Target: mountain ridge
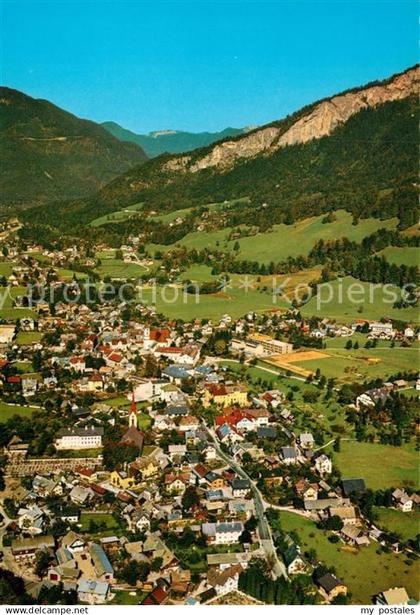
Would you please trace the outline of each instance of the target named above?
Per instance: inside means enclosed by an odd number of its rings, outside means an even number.
[[[114,136],[123,141],[139,144],[149,157],[155,157],[165,153],[174,154],[187,152],[202,147],[206,146],[223,139],[247,133],[248,128],[239,129],[228,127],[221,131],[215,132],[204,131],[197,133],[175,130],[159,130],[151,132],[147,134],[139,134],[123,127],[115,122],[110,121],[100,124]]]
[[[134,144],[122,143],[95,122],[79,118],[44,99],[36,99],[12,88],[0,87],[0,146],[2,153],[2,163],[0,171],[0,202],[4,205],[22,206],[50,201],[56,198],[74,198],[92,193],[131,167],[145,161],[147,157],[140,147]]]
[[[284,118],[240,136],[181,155],[164,154],[139,167],[134,167],[108,184],[91,198],[47,207],[36,213],[46,224],[57,224],[56,208],[62,212],[59,222],[83,225],[100,216],[141,201],[145,204],[138,219],[134,215],[128,222],[107,225],[106,233],[126,233],[130,228],[136,233],[147,221],[147,211],[168,211],[248,196],[249,205],[242,204],[236,214],[231,216],[230,224],[257,224],[264,227],[341,208],[351,212],[355,218],[371,215],[378,217],[398,216],[402,226],[415,223],[417,167],[417,119],[418,113],[417,90],[420,69],[416,66],[382,81],[355,88],[309,105]],[[328,122],[320,122],[320,131],[316,133],[307,130],[308,120],[319,120],[319,111],[336,107],[337,97],[343,104],[344,119],[336,121],[336,116],[329,117]],[[301,144],[296,137],[296,126],[303,126]],[[226,149],[229,153],[225,158],[217,153]],[[246,147],[253,140],[251,153]]]

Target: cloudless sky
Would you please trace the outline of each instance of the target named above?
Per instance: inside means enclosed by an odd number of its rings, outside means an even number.
[[[261,124],[280,118],[306,104],[349,87],[386,77],[416,63],[418,56],[418,7],[414,0],[305,0],[204,1],[78,0],[1,0],[0,47],[1,83],[38,98],[45,98],[79,116],[99,121],[113,120],[137,132],[169,128],[196,131]]]

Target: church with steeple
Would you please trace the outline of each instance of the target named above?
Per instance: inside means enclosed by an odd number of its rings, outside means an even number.
[[[138,428],[137,406],[134,397],[134,393],[133,391],[130,410],[128,420],[128,428],[122,437],[120,441],[123,444],[128,444],[136,446],[139,448],[139,454],[141,454],[144,442],[144,434]]]

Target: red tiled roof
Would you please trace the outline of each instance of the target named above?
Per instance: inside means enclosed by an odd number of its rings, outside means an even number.
[[[93,484],[89,486],[93,491],[99,495],[105,495],[106,491],[106,489],[97,484]]]
[[[226,388],[224,385],[214,384],[211,383],[206,385],[207,390],[214,396],[222,396],[227,394]]]
[[[108,356],[108,359],[114,362],[118,362],[117,363],[121,362],[122,358],[123,358],[122,355],[113,352],[113,353]]]
[[[94,472],[92,469],[83,467],[81,466],[79,466],[75,468],[75,472],[83,476],[90,477],[92,476]]]
[[[157,342],[165,342],[170,336],[170,330],[168,329],[152,329],[150,332],[150,339]]]
[[[171,354],[178,354],[182,353],[182,349],[175,347],[163,347],[158,349],[160,353]]]

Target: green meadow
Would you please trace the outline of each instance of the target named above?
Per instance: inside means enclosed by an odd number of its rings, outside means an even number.
[[[135,215],[142,209],[144,203],[138,203],[126,207],[122,210],[110,213],[99,217],[90,222],[89,226],[96,227],[102,226],[111,223],[117,223],[126,220]]]
[[[292,225],[276,224],[270,231],[231,240],[227,239],[233,228],[229,227],[212,231],[196,231],[189,233],[177,243],[190,249],[217,248],[227,251],[232,251],[236,243],[239,243],[240,248],[237,254],[240,259],[256,261],[267,264],[284,260],[291,256],[307,255],[318,240],[322,239],[326,241],[344,237],[359,242],[366,236],[381,228],[394,229],[399,221],[395,218],[381,220],[374,218],[361,219],[357,225],[353,225],[351,213],[339,209],[336,213],[336,221],[329,223],[323,224],[324,215],[301,220]],[[173,246],[155,246],[148,244],[148,250],[154,253],[158,249],[165,252]]]
[[[420,563],[416,561],[408,565],[404,554],[377,552],[378,543],[372,542],[369,546],[363,547],[354,552],[348,551],[342,542],[334,544],[328,541],[328,533],[318,529],[314,521],[310,520],[289,512],[280,512],[279,516],[281,527],[285,532],[295,532],[299,538],[298,542],[303,553],[311,549],[315,549],[319,561],[335,568],[337,576],[347,585],[351,594],[351,604],[371,604],[373,596],[391,587],[405,587],[411,598],[418,599],[419,595],[418,579],[420,572]]]
[[[388,341],[387,347],[378,347],[370,349],[361,348],[348,350],[340,348],[328,348],[322,353],[327,353],[330,357],[307,361],[295,361],[295,365],[314,371],[319,368],[322,374],[328,378],[336,378],[342,381],[352,382],[356,378],[379,378],[386,379],[390,376],[404,370],[412,371],[418,362],[419,356],[419,350],[417,345],[406,348],[397,347],[391,348]]]
[[[146,268],[136,263],[129,262],[125,262],[119,259],[113,258],[107,258],[102,260],[100,265],[96,270],[102,278],[108,277],[117,279],[134,278],[138,278],[146,272]]]
[[[0,276],[5,276],[7,277],[11,275],[16,264],[16,263],[9,261],[1,261],[0,264]]]
[[[190,267],[178,277],[182,281],[189,280],[199,283],[211,281],[217,278],[211,272],[211,268],[206,265],[198,265],[198,264]]]
[[[4,402],[0,402],[0,423],[7,421],[10,418],[16,415],[30,418],[34,411],[39,410],[39,408],[28,406],[24,406],[18,405],[8,404]]]
[[[284,309],[289,305],[284,301],[280,300],[274,303],[271,292],[264,292],[254,289],[234,288],[225,290],[215,294],[202,294],[198,296],[184,292],[181,287],[175,285],[163,287],[157,287],[155,291],[150,288],[143,288],[142,297],[144,303],[149,306],[154,305],[157,312],[161,313],[170,318],[187,320],[196,319],[220,319],[223,315],[227,314],[234,318],[242,316],[251,310],[258,311],[265,311],[280,308]]]
[[[399,265],[416,266],[420,266],[420,260],[419,255],[420,253],[419,248],[413,247],[403,247],[389,246],[382,251],[378,254],[385,256],[386,260],[394,264]]]
[[[407,541],[415,538],[420,532],[420,514],[417,509],[410,512],[403,512],[394,508],[374,507],[374,511],[377,516],[375,523],[379,528],[385,531],[394,532],[400,536],[403,541]]]
[[[14,342],[18,345],[31,345],[36,343],[40,341],[43,336],[42,332],[34,331],[19,331]]]
[[[341,451],[334,453],[334,460],[342,474],[343,478],[364,478],[367,487],[375,490],[388,488],[410,486],[418,489],[418,454],[412,445],[405,444],[401,447],[397,447],[375,443],[342,440],[341,445]]]
[[[419,322],[419,310],[414,306],[402,309],[393,308],[393,304],[401,295],[400,289],[391,285],[382,285],[359,281],[349,276],[322,285],[318,288],[318,294],[301,308],[301,313],[307,316],[316,315],[322,318],[327,317],[334,319],[338,322],[347,322],[353,319],[379,320],[383,317],[410,322]]]

